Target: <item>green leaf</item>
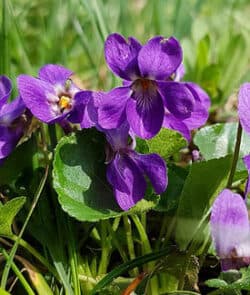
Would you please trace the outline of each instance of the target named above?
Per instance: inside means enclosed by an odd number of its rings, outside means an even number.
[[[17,147],[9,157],[5,160],[3,164],[0,168],[0,185],[3,185],[8,184],[17,178],[23,171],[24,170],[29,167],[32,167],[32,161],[36,146],[34,138],[31,138],[26,142]]]
[[[231,156],[229,156],[224,158],[195,163],[191,167],[185,183],[183,189],[177,211],[176,238],[181,250],[185,250],[197,231],[201,226],[202,221],[206,215],[213,200],[226,185],[231,165]],[[203,238],[201,234],[195,239],[199,242],[203,242]]]
[[[199,130],[196,134],[194,138],[194,143],[198,146],[201,153],[203,157],[207,160],[219,158],[223,157],[230,154],[233,154],[236,140],[237,128],[238,123],[219,123],[211,126],[207,126]],[[243,131],[240,150],[239,159],[237,166],[237,171],[240,172],[246,171],[246,168],[241,158],[245,155],[250,154],[250,136]]]
[[[11,227],[14,217],[16,216],[18,212],[24,204],[26,200],[26,198],[24,197],[17,197],[19,198],[15,198],[9,201],[6,204],[2,205],[1,203],[0,208],[0,235],[7,236],[12,236],[12,232]]]
[[[159,202],[155,208],[154,209],[154,210],[159,211],[166,212],[177,209],[179,201],[185,180],[189,172],[185,169],[177,166],[172,165],[168,165],[168,185],[166,191],[162,194],[161,194]]]
[[[231,284],[230,287],[233,289],[241,289],[250,291],[250,269],[249,267],[247,268],[242,268],[240,271],[242,275],[242,277],[238,280]]]
[[[204,68],[204,69],[202,73],[201,80],[200,84],[208,93],[213,101],[215,102],[221,99],[220,92],[219,87],[218,89],[218,84],[220,80],[221,76],[221,68],[216,64],[211,64]]]
[[[103,135],[94,130],[87,130],[63,138],[56,147],[53,171],[53,185],[59,196],[59,201],[63,209],[71,216],[81,221],[96,221],[126,214],[132,214],[149,210],[156,205],[157,198],[150,200],[142,200],[134,207],[130,210],[126,212],[121,211],[116,202],[112,189],[106,181],[106,172],[104,148],[104,140]]]
[[[185,139],[177,132],[169,129],[162,128],[161,130],[156,136],[149,140],[147,142],[149,148],[149,152],[152,153],[156,153],[163,157],[166,160],[171,156],[177,152],[182,148],[186,147],[187,143]]]
[[[226,272],[221,273],[220,276],[222,278],[208,280],[204,283],[210,287],[217,288],[224,290],[245,290],[249,291],[250,289],[250,269],[249,267],[247,268],[242,268],[239,272],[235,270],[231,270]],[[241,275],[242,275],[242,277],[238,279],[237,278]]]
[[[221,279],[210,279],[206,281],[205,280],[205,284],[209,287],[214,288],[223,288],[227,286],[228,286],[227,282]]]

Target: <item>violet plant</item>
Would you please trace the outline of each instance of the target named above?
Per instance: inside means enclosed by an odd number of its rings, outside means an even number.
[[[107,36],[104,45],[104,54],[107,66],[121,81],[105,72],[104,79],[94,52],[101,52],[99,45],[91,51],[85,43],[86,52],[91,62],[91,79],[100,81],[93,87],[81,83],[74,73],[61,65],[49,63],[41,67],[37,78],[30,75],[32,71],[17,75],[17,99],[10,99],[11,81],[5,76],[0,77],[0,190],[0,254],[0,292],[25,292],[29,294],[150,294],[240,294],[241,290],[249,291],[250,238],[247,197],[249,190],[249,148],[250,144],[248,115],[249,97],[249,83],[242,84],[237,94],[240,124],[230,123],[209,124],[219,121],[213,107],[209,118],[209,106],[216,101],[217,92],[222,91],[224,97],[228,88],[222,86],[228,74],[222,75],[223,83],[208,79],[214,60],[209,65],[198,56],[193,72],[180,43],[175,37],[164,38],[158,35],[151,38],[143,45],[133,37],[126,38],[118,33],[108,34],[99,23],[95,30],[103,29],[102,36]],[[239,270],[234,278],[226,281],[219,276],[220,272],[229,274],[233,271]],[[217,269],[203,279],[202,274],[215,265]],[[211,263],[207,254],[214,254],[218,254]],[[74,18],[74,24],[81,35],[78,20]],[[103,24],[103,20],[98,11],[95,17]],[[205,50],[207,42],[201,39],[201,47]],[[87,6],[90,12],[95,8],[91,2]],[[27,270],[27,274],[22,273],[22,266]],[[2,73],[8,73],[5,67]],[[205,280],[213,276],[214,280]],[[86,41],[82,34],[82,42]]]

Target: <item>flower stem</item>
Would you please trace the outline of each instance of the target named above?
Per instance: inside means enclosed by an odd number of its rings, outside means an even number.
[[[35,295],[34,291],[32,289],[27,281],[23,275],[14,262],[13,260],[11,263],[11,267],[13,271],[16,275],[17,277],[20,281],[26,291],[28,295]],[[9,260],[9,256],[6,250],[2,249],[0,250],[7,261]]]
[[[71,220],[69,216],[67,219],[67,228],[68,234],[67,232],[68,240],[68,245],[69,257],[71,272],[74,289],[74,294],[76,295],[80,295],[81,293],[79,278],[78,269],[78,256],[74,233],[74,228]]]
[[[103,220],[101,222],[101,246],[102,248],[101,259],[98,270],[98,275],[101,275],[106,273],[107,272],[108,262],[109,264],[110,251],[109,251],[111,247],[110,246],[110,240],[107,233],[107,224],[105,224],[109,221]]]
[[[21,239],[19,241],[19,245],[23,247],[25,249],[31,254],[47,268],[53,275],[53,276],[59,280],[60,280],[56,271],[52,265],[51,267],[51,265],[39,252],[28,243],[25,240]],[[19,237],[15,235],[8,238],[14,241],[16,241],[18,238]]]
[[[135,259],[135,252],[133,240],[131,225],[131,223],[128,216],[123,216],[123,220],[125,229],[126,236],[128,249],[130,260],[131,260]],[[140,273],[139,272],[138,268],[134,268],[136,269],[131,270],[131,273],[135,276],[136,276]]]
[[[239,156],[241,142],[242,134],[242,127],[239,121],[238,125],[236,141],[234,151],[234,155],[233,157],[231,169],[227,184],[227,188],[230,188],[232,184],[234,175],[236,170],[237,163]]]
[[[139,233],[142,244],[144,255],[152,252],[151,246],[146,232],[138,216],[136,215],[132,215],[132,218],[135,225]],[[154,295],[159,294],[158,291],[158,278],[155,276],[151,278],[150,282],[151,294]],[[145,271],[153,271],[155,267],[155,262],[153,261],[151,262],[149,262],[147,266],[148,269]]]
[[[49,135],[50,139],[51,149],[53,151],[57,144],[57,141],[56,128],[55,124],[50,124],[52,125],[48,125]]]

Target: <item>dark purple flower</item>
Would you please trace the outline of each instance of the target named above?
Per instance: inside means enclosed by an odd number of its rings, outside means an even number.
[[[134,140],[128,141],[132,138],[128,137],[129,127],[127,123],[124,124],[118,129],[105,130],[107,140],[109,144],[106,151],[107,159],[107,178],[110,184],[112,185],[116,199],[120,207],[124,210],[128,210],[144,197],[147,185],[145,178],[146,177],[150,180],[157,195],[161,193],[167,188],[167,169],[164,161],[158,154],[150,154],[148,155],[140,154],[134,151]]]
[[[177,40],[172,37],[168,39],[158,36],[151,39],[143,46],[135,39],[131,37],[127,40],[121,35],[114,33],[107,38],[105,45],[105,58],[111,70],[124,80],[123,87],[119,87],[112,90],[104,95],[102,103],[98,109],[98,121],[101,126],[106,129],[118,128],[126,119],[128,121],[133,132],[140,137],[148,139],[152,137],[158,133],[162,126],[174,129],[183,133],[187,138],[191,127],[199,126],[206,121],[208,114],[208,107],[204,102],[204,94],[193,84],[173,81],[173,78],[180,79],[183,74],[182,61],[182,50]]]
[[[44,122],[49,123],[61,122],[65,119],[71,121],[71,113],[72,115],[72,122],[79,123],[82,121],[82,109],[88,100],[89,92],[86,91],[86,96],[81,95],[79,98],[76,94],[81,90],[69,79],[73,72],[61,66],[52,64],[49,64],[42,67],[39,72],[38,79],[27,75],[20,75],[18,78],[18,87],[22,98],[27,106],[36,118]]]
[[[15,147],[22,136],[24,132],[25,125],[27,124],[27,118],[25,114],[26,108],[20,96],[10,103],[8,103],[8,98],[11,92],[12,87],[11,82],[6,76],[0,76],[0,163],[2,163],[4,158],[6,158],[12,151]]]
[[[234,193],[227,189],[224,189],[218,196],[213,205],[210,223],[213,240],[215,244],[216,251],[221,261],[222,270],[225,271],[229,269],[239,268],[250,263],[250,228],[247,208],[244,199],[238,194]]]

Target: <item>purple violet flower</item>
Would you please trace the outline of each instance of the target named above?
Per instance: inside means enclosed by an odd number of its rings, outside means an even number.
[[[238,269],[243,266],[250,264],[250,228],[247,208],[244,199],[238,194],[234,193],[227,189],[225,189],[219,194],[212,207],[212,211],[210,223],[211,231],[217,254],[220,258],[222,270],[225,271],[231,269]]]
[[[19,97],[12,102],[8,103],[8,99],[10,95],[12,87],[11,82],[6,76],[0,76],[0,164],[2,164],[3,160],[11,153],[24,133],[25,126],[27,125],[27,117],[25,113],[26,108],[21,98]]]
[[[108,129],[118,128],[127,118],[133,132],[138,136],[142,138],[148,139],[154,136],[158,133],[162,126],[174,129],[180,132],[188,139],[190,139],[190,130],[201,126],[207,119],[208,115],[209,99],[205,92],[196,85],[192,83],[181,83],[172,79],[180,79],[183,74],[182,61],[182,50],[178,41],[173,37],[166,39],[160,36],[155,37],[151,39],[143,46],[133,37],[128,38],[128,42],[122,35],[115,33],[109,35],[105,43],[105,57],[108,65],[113,72],[124,80],[123,86],[114,89],[104,95],[102,104],[98,107],[98,121],[101,127]]]
[[[86,90],[86,96],[81,95],[80,97],[76,94],[81,90],[69,79],[73,72],[61,66],[52,64],[49,64],[42,67],[39,72],[38,79],[27,75],[20,75],[18,78],[18,87],[22,98],[27,106],[36,118],[46,123],[51,123],[62,122],[66,119],[74,123],[80,123],[82,120],[82,108],[84,108],[89,99],[89,92]]]
[[[105,130],[107,141],[109,143],[106,150],[107,162],[107,176],[108,182],[112,185],[117,202],[123,210],[128,210],[144,197],[146,191],[147,183],[145,179],[145,175],[150,180],[154,188],[156,194],[160,194],[165,191],[167,184],[167,169],[164,161],[158,154],[150,154],[148,155],[140,154],[134,151],[135,146],[135,142],[133,139],[129,144],[129,125],[126,123],[121,125],[119,129],[115,129]]]

